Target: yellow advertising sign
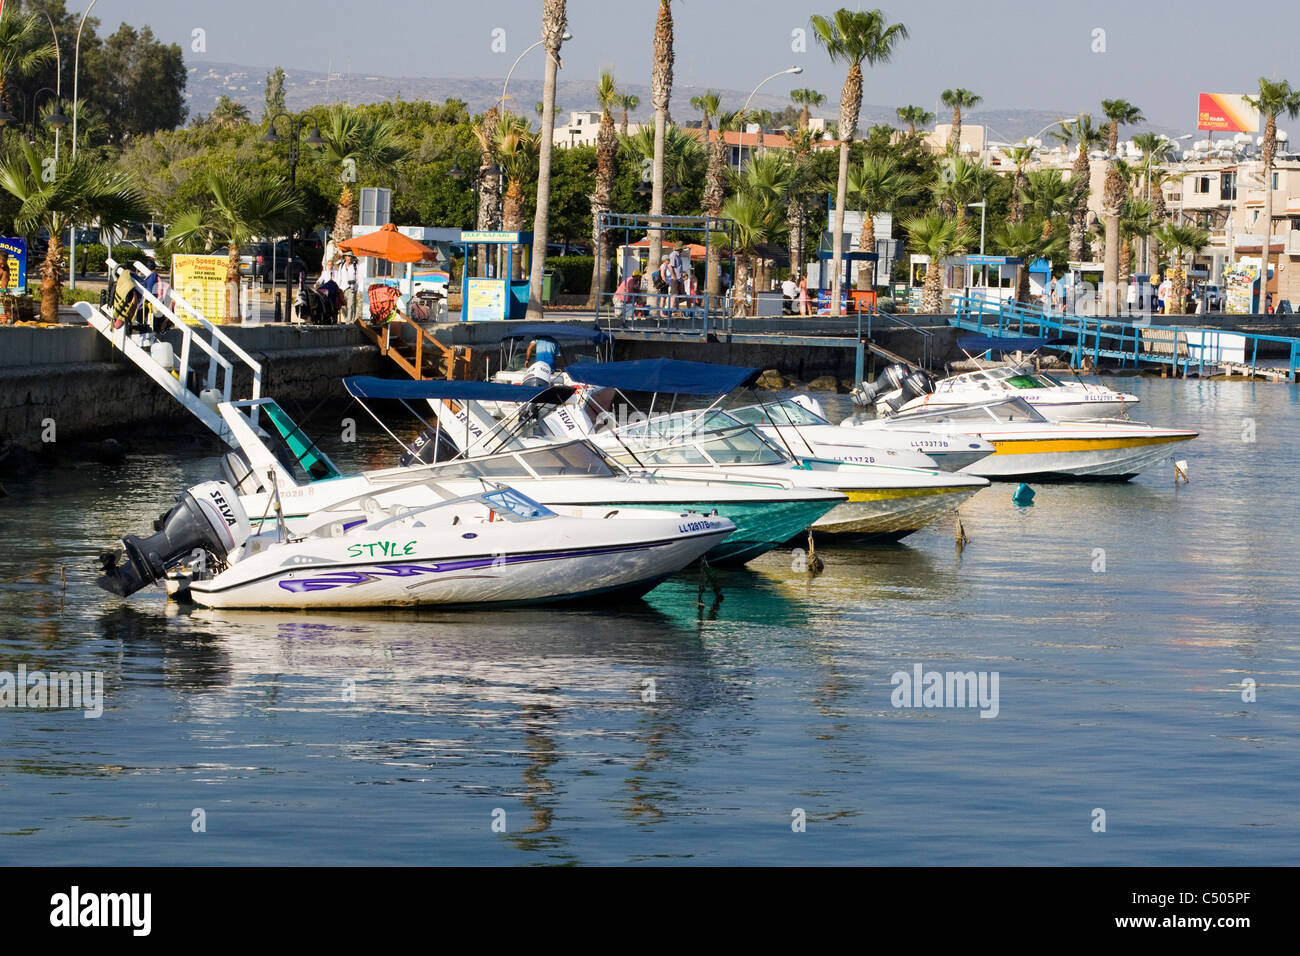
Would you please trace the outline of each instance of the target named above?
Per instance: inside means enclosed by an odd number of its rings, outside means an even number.
[[[227,286],[226,279],[228,260],[226,256],[179,254],[172,257],[172,288],[212,323],[222,323],[236,314],[238,285]],[[190,322],[182,309],[178,316]]]
[[[505,318],[505,300],[506,282],[502,279],[476,278],[470,277],[467,283],[467,300],[464,305],[464,313],[467,321],[484,320],[499,320]]]

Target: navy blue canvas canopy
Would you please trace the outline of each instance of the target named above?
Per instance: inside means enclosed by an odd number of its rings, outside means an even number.
[[[724,395],[736,389],[754,384],[762,373],[760,369],[661,358],[652,359],[596,363],[578,363],[567,367],[566,372],[573,380],[591,385],[615,387],[627,391],[700,395]]]
[[[568,386],[526,386],[484,381],[410,380],[384,379],[366,376],[352,376],[344,379],[344,385],[350,394],[358,398],[383,399],[447,399],[477,401],[498,401],[518,403],[533,402],[560,404],[570,398],[576,389]]]
[[[1061,340],[1030,337],[967,336],[957,339],[957,346],[970,355],[987,351],[1004,353],[1015,351],[1032,352],[1044,347],[1050,347],[1060,344]]]
[[[534,322],[511,325],[502,335],[502,341],[513,338],[550,338],[558,342],[567,341],[585,342],[593,344],[601,344],[613,338],[611,334],[595,328],[551,323]]]

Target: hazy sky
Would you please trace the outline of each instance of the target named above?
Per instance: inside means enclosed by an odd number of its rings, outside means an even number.
[[[894,0],[881,6],[890,20],[904,22],[911,34],[891,63],[867,71],[864,101],[884,105],[918,104],[934,111],[939,90],[960,85],[984,96],[983,108],[1035,108],[1062,112],[1097,111],[1102,98],[1126,98],[1137,104],[1154,124],[1193,129],[1198,92],[1250,92],[1261,74],[1300,82],[1300,4],[1282,2],[1226,4],[1220,0],[1089,0],[1080,4],[1052,0]],[[192,66],[203,60],[396,76],[503,77],[518,54],[539,37],[541,0],[351,0],[100,0],[93,11],[109,32],[123,20],[150,24],[161,38],[181,44]],[[775,94],[806,85],[828,94],[828,106],[837,101],[844,74],[807,33],[806,52],[792,51],[792,30],[807,29],[809,14],[832,12],[834,5],[793,0],[674,0],[677,82],[746,90],[784,66],[803,65],[804,74],[771,81],[762,91]],[[603,66],[613,66],[620,80],[648,83],[657,0],[568,0],[569,27],[575,38],[563,46],[564,74],[569,79],[594,78]],[[520,63],[514,76],[540,78],[544,63],[536,51]],[[192,30],[206,30],[206,53],[191,52]],[[505,53],[492,52],[493,30],[504,29]],[[69,9],[80,9],[83,0],[69,0]]]

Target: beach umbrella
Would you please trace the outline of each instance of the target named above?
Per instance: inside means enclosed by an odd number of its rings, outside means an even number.
[[[378,231],[337,243],[337,248],[342,251],[348,251],[360,256],[369,256],[393,262],[412,263],[423,261],[435,261],[438,257],[436,251],[413,239],[399,232],[394,224],[388,223]]]

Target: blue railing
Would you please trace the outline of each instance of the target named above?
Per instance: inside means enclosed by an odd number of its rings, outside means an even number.
[[[1072,364],[1078,365],[1087,354],[1095,365],[1103,358],[1120,361],[1121,367],[1147,362],[1170,364],[1186,376],[1194,366],[1202,375],[1205,365],[1227,364],[1249,366],[1252,376],[1257,368],[1260,343],[1279,343],[1279,350],[1287,355],[1287,375],[1295,383],[1300,360],[1300,338],[1238,332],[1228,330],[1149,324],[1143,321],[1069,314],[1050,314],[1036,307],[953,294],[950,300],[956,317],[949,322],[954,326],[985,335],[1000,337],[1034,336],[1060,341],[1058,347],[1071,353]],[[1242,360],[1224,359],[1224,355],[1244,345]]]

